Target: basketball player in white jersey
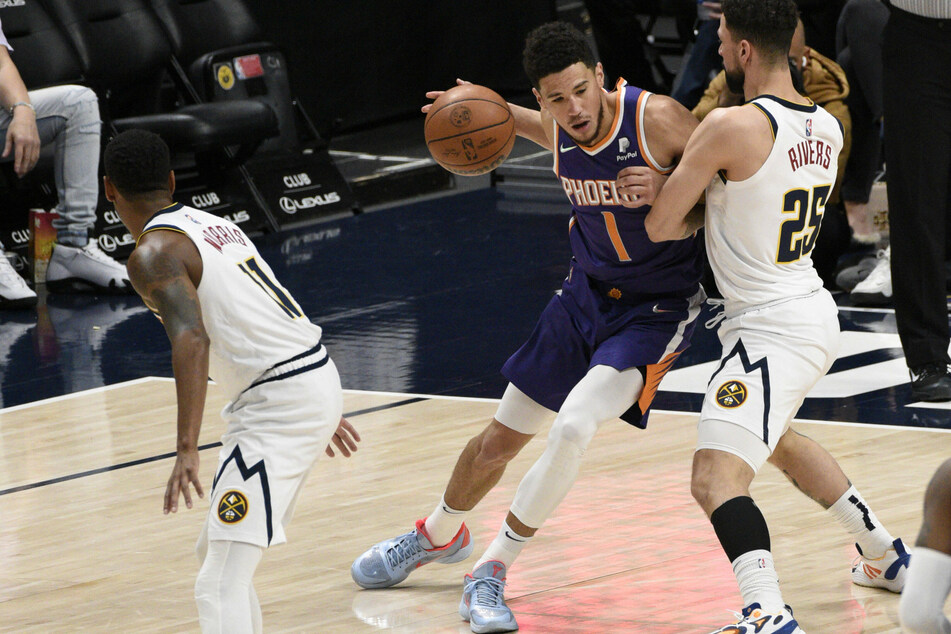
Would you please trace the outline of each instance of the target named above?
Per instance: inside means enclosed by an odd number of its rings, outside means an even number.
[[[808,392],[835,360],[839,336],[836,305],[812,266],[810,253],[815,243],[823,210],[836,176],[837,157],[843,141],[841,127],[831,115],[794,90],[786,58],[798,18],[794,0],[722,0],[720,51],[731,90],[743,93],[748,105],[712,111],[690,138],[682,160],[660,192],[644,225],[653,241],[680,240],[689,229],[684,220],[706,188],[706,246],[716,281],[725,299],[724,317],[718,332],[724,348],[720,364],[710,380],[701,413],[691,491],[708,516],[733,567],[745,605],[741,620],[718,631],[739,634],[790,634],[802,631],[782,597],[770,550],[769,532],[764,518],[750,496],[749,484],[767,460],[780,468],[792,482],[825,507],[854,535],[861,557],[852,574],[854,583],[901,591],[909,557],[901,540],[891,537],[833,459],[820,445],[788,428]]]
[[[251,579],[266,547],[286,542],[285,529],[306,476],[322,451],[333,457],[330,441],[348,458],[360,437],[342,416],[342,394],[337,370],[321,342],[321,328],[311,323],[240,228],[219,217],[172,202],[175,180],[169,166],[169,150],[158,136],[138,129],[119,134],[105,149],[105,193],[137,242],[127,266],[134,288],[163,323],[170,340],[178,404],[177,458],[165,492],[164,513],[177,512],[180,494],[191,509],[190,486],[203,498],[197,445],[209,375],[231,401],[221,413],[227,424],[212,489],[210,509],[196,549],[202,562],[195,587],[201,630],[206,633],[261,632],[261,611]]]

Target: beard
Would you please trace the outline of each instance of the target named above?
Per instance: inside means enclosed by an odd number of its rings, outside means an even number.
[[[745,74],[741,68],[733,71],[725,70],[725,75],[727,86],[731,92],[742,95],[744,92]]]
[[[604,117],[604,112],[603,103],[601,103],[596,117],[594,130],[588,139],[580,139],[575,137],[569,133],[569,135],[577,144],[584,146],[590,146],[594,144],[594,142],[598,140],[598,136]]]

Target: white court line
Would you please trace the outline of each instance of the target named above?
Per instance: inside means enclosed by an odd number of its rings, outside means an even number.
[[[0,415],[50,403],[57,402],[151,381],[174,382],[172,378],[150,376],[123,382],[50,398],[7,408],[0,409]],[[501,399],[444,395],[438,395],[350,389],[343,389],[343,393],[357,395],[362,394],[393,397],[418,398],[433,400],[449,400],[463,402],[498,403]],[[899,431],[915,430],[942,433],[951,433],[951,429],[894,425],[841,421],[827,421],[795,418],[792,422],[800,423],[835,426],[862,427],[872,429],[889,429]],[[674,410],[652,409],[652,413],[699,417],[699,413]]]
[[[117,388],[130,386],[154,380],[161,381],[173,381],[174,379],[162,377],[155,377],[149,376],[113,384],[49,398],[6,408],[0,409],[0,414],[8,413],[56,402],[67,400],[74,398],[112,390]]]

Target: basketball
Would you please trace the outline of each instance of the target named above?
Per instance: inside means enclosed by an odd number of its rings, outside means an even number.
[[[424,125],[424,133],[428,149],[436,162],[449,171],[457,174],[471,176],[486,173],[498,167],[506,158],[513,147],[516,135],[514,118],[505,100],[491,89],[473,84],[455,86],[438,97],[427,114]]]

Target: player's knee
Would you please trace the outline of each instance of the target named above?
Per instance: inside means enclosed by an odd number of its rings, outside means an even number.
[[[203,634],[210,632],[224,632],[229,630],[230,626],[226,627],[225,622],[229,620],[229,615],[242,614],[247,611],[250,593],[250,586],[248,582],[224,573],[218,566],[203,565],[199,573],[193,590]]]
[[[705,468],[702,464],[695,460],[694,466],[691,478],[691,494],[701,507],[705,509],[709,506],[714,495],[716,484],[715,472],[711,469]]]
[[[505,465],[517,455],[524,444],[515,441],[510,431],[497,429],[493,426],[483,434],[471,440],[475,452],[474,465],[477,469],[494,469]]]
[[[597,424],[588,417],[581,414],[576,414],[560,412],[553,424],[548,440],[549,445],[563,445],[576,447],[583,453],[597,432]]]

